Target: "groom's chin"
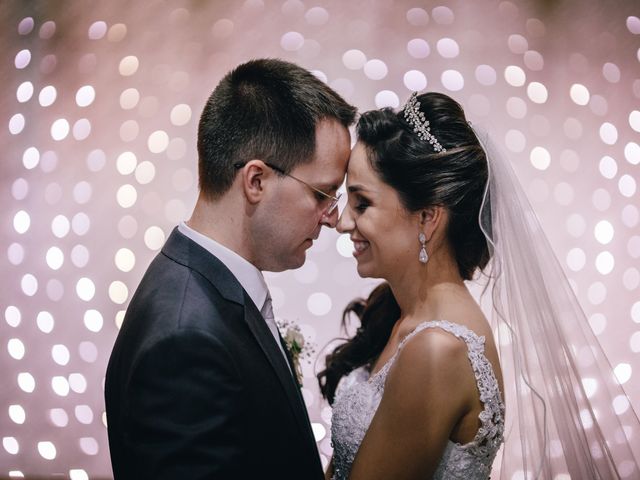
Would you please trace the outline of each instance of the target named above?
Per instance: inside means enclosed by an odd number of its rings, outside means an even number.
[[[294,256],[290,256],[285,259],[281,259],[277,264],[272,265],[268,268],[262,269],[263,270],[274,272],[280,272],[290,270],[294,270],[299,268],[303,266],[306,260],[306,252],[302,251],[304,252],[298,253]]]

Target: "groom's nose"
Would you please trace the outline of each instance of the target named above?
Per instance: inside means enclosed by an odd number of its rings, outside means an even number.
[[[326,226],[332,228],[336,228],[336,226],[338,222],[338,216],[339,216],[337,207],[336,209],[335,207],[334,209],[330,214],[324,213],[323,214],[320,221],[321,225]]]

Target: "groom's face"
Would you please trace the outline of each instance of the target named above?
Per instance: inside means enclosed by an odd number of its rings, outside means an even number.
[[[313,189],[317,189],[334,197],[343,181],[350,152],[350,138],[348,130],[335,120],[323,120],[316,126],[316,144],[314,157],[311,162],[299,165],[289,172],[291,176],[280,176],[272,184],[271,194],[261,206],[261,214],[257,224],[256,234],[260,235],[259,260],[261,269],[271,271],[280,271],[297,268],[303,265],[306,257],[306,252],[317,238],[323,225],[334,228],[337,222],[337,209],[330,215],[326,214],[327,199]]]

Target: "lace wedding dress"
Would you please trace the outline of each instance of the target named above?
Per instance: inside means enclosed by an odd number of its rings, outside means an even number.
[[[333,408],[332,433],[334,472],[333,480],[347,480],[355,456],[382,398],[387,374],[403,347],[414,335],[427,328],[440,328],[465,341],[468,349],[468,356],[476,378],[480,400],[485,406],[479,417],[481,425],[474,439],[466,444],[460,444],[449,441],[433,479],[462,479],[469,480],[489,478],[493,461],[503,441],[504,421],[504,406],[496,378],[491,365],[484,354],[484,337],[479,336],[464,326],[446,321],[428,321],[420,324],[408,335],[402,341],[393,357],[375,374],[370,376],[365,366],[353,371],[341,380],[336,392],[336,397]]]

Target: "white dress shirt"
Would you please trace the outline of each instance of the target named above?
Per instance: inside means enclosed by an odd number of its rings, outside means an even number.
[[[267,310],[266,301],[270,297],[267,285],[261,271],[248,261],[233,251],[212,239],[198,232],[190,227],[184,222],[180,222],[177,229],[183,234],[208,251],[222,262],[231,272],[247,293],[256,306],[260,309],[264,319],[276,342],[285,359],[287,358],[281,343],[277,327],[274,318],[265,318],[264,312]]]

